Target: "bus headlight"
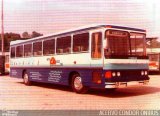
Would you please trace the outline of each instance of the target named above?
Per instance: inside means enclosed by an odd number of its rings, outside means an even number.
[[[112,76],[115,77],[116,75],[116,73],[114,72],[112,72]]]
[[[141,75],[144,75],[144,71],[141,71]]]
[[[121,74],[120,72],[117,72],[117,75],[118,77],[122,75]]]
[[[145,75],[148,75],[148,73],[149,72],[145,71]]]

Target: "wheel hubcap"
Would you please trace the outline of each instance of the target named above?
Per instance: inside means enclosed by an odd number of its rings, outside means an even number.
[[[82,81],[81,77],[76,77],[74,81],[74,85],[75,89],[79,90],[82,89],[83,85],[82,86]]]

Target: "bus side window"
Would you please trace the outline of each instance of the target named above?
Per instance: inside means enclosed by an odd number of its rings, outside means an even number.
[[[43,43],[43,53],[44,55],[48,55],[55,54],[55,39],[50,39],[52,40],[45,40]]]
[[[32,44],[28,44],[24,45],[24,57],[27,57],[32,55]]]
[[[89,47],[89,33],[81,33],[83,34],[78,34],[73,36],[73,52],[84,52],[88,51]]]
[[[92,34],[92,38],[91,51],[91,57],[94,58],[101,58],[102,56],[102,33],[100,32],[96,32],[98,33],[94,33]]]
[[[16,49],[16,57],[23,57],[23,46],[21,45],[22,46],[17,46]]]
[[[15,47],[11,47],[11,58],[15,58]]]
[[[33,43],[33,56],[41,56],[42,54],[42,42],[37,42]]]
[[[67,53],[71,53],[71,36],[67,36],[65,37],[57,38],[57,45],[56,43],[57,47],[56,45],[56,51],[58,54]]]

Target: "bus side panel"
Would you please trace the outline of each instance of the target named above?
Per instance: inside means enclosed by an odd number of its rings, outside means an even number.
[[[30,80],[31,81],[38,82],[51,83],[65,85],[69,85],[69,76],[72,72],[76,72],[79,73],[83,81],[83,84],[86,86],[97,88],[104,88],[104,83],[105,81],[102,77],[101,83],[99,84],[92,82],[92,75],[93,71],[97,71],[101,73],[102,75],[102,69],[93,69],[89,68],[85,69],[74,68],[25,68],[26,71],[29,76]],[[13,77],[22,78],[22,75],[24,68],[11,68],[10,76]]]
[[[58,84],[67,85],[67,81],[68,83],[67,79],[68,73],[65,71],[61,69],[57,69],[45,68],[29,68],[31,69],[27,69],[27,72],[31,81],[40,82],[49,83],[53,83]]]
[[[32,69],[27,69],[27,71],[29,75],[31,81],[42,82],[48,83],[52,83],[64,85],[69,85],[69,78],[72,78],[70,77],[69,77],[72,72],[76,72],[79,73],[82,78],[83,82],[84,85],[87,86],[94,87],[98,87],[98,88],[103,86],[104,88],[104,85],[100,84],[98,84],[92,83],[92,75],[93,69],[82,69],[74,68],[76,69],[70,68],[51,68],[53,69],[49,68],[34,68]],[[97,71],[98,70],[94,69],[95,70]],[[100,70],[101,72],[103,71],[101,70]]]
[[[23,69],[21,68],[12,68],[14,67],[10,68],[10,77],[22,78]]]
[[[90,69],[77,70],[77,73],[78,71],[83,81],[83,83],[84,85],[89,87],[92,88],[104,88],[105,86],[104,82],[105,84],[105,79],[103,77],[103,70],[98,68],[96,69],[94,68],[93,70],[92,68]],[[97,83],[93,82],[93,78],[92,75],[93,77],[93,72],[99,72],[99,73],[101,77],[101,83]]]

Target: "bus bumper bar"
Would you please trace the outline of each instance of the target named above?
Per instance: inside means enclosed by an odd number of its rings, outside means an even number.
[[[121,88],[130,86],[139,85],[147,85],[149,82],[149,80],[146,80],[142,81],[138,81],[124,82],[106,82],[105,84],[105,88]]]

